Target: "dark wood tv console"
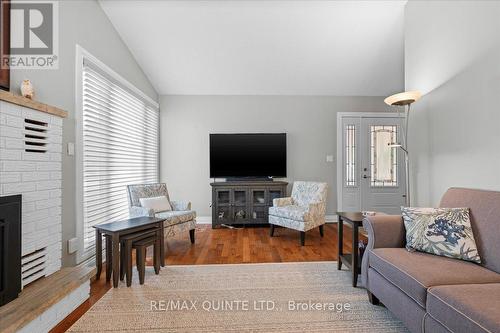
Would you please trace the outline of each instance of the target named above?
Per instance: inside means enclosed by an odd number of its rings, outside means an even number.
[[[273,199],[287,196],[286,190],[288,183],[283,181],[228,181],[226,182],[214,182],[210,184],[212,187],[212,229],[222,224],[233,225],[242,225],[257,224],[268,225],[268,208],[273,205]]]

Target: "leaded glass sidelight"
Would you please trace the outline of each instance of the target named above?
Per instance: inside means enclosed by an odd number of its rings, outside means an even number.
[[[397,142],[397,126],[393,125],[372,125],[370,128],[370,143],[371,177],[371,187],[393,187],[398,186],[397,175],[397,150],[389,146],[392,143]]]
[[[355,125],[346,125],[345,136],[346,134],[345,141],[345,171],[346,169],[345,178],[345,186],[349,187],[353,187],[357,186],[356,177],[356,129]]]

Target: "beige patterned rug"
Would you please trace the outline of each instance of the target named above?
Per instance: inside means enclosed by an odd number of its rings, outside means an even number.
[[[341,332],[406,332],[402,323],[397,320],[383,306],[372,306],[368,301],[365,289],[351,287],[350,272],[337,270],[335,262],[309,262],[305,263],[284,263],[262,264],[170,266],[162,268],[160,275],[154,275],[153,268],[147,268],[145,285],[139,286],[137,274],[130,289],[122,282],[119,287],[111,290],[71,327],[70,332],[102,332],[106,331],[137,332]]]

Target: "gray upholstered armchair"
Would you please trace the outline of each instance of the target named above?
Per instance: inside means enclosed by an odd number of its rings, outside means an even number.
[[[153,216],[165,219],[164,226],[165,238],[170,237],[185,231],[189,231],[191,243],[195,243],[196,212],[191,209],[191,202],[172,201],[170,200],[166,184],[162,183],[156,184],[127,185],[127,188],[129,204],[129,213],[130,217],[149,216]],[[141,206],[140,198],[147,198],[158,197],[161,196],[165,196],[168,200],[171,206],[172,210],[168,211],[155,212],[151,209],[148,209]]]
[[[319,226],[321,236],[323,236],[323,226],[325,222],[327,187],[327,183],[315,182],[296,181],[293,185],[292,193],[291,197],[274,199],[273,206],[269,208],[270,235],[273,236],[275,225],[291,228],[300,232],[300,243],[303,247],[305,243],[305,232]]]

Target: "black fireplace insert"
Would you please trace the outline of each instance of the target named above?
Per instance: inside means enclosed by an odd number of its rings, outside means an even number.
[[[0,197],[0,306],[5,304],[16,298],[21,290],[21,195],[14,195],[12,196]]]

